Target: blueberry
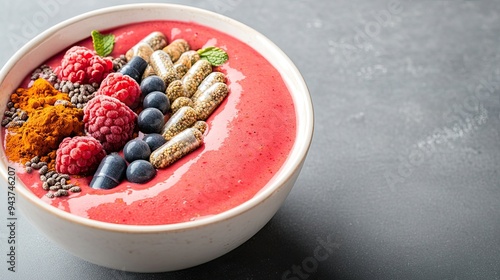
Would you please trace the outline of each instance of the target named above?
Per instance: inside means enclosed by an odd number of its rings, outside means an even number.
[[[119,72],[125,75],[127,75],[133,78],[138,84],[141,83],[141,79],[144,72],[148,64],[142,57],[138,56],[134,56],[128,63],[121,68]]]
[[[143,140],[149,145],[151,151],[154,151],[166,142],[165,138],[160,134],[156,133],[151,133],[153,134],[148,134],[144,136]]]
[[[116,153],[112,153],[103,158],[99,166],[96,171],[92,180],[89,186],[95,189],[111,189],[115,187],[125,178],[126,172],[127,164],[123,158]]]
[[[151,153],[151,150],[149,146],[146,142],[141,139],[133,139],[129,141],[128,141],[124,147],[123,150],[124,157],[126,161],[130,163],[136,160],[140,159],[149,160],[149,157]]]
[[[170,103],[168,98],[164,92],[157,91],[153,91],[144,97],[143,103],[143,107],[146,108],[156,108],[160,110],[163,114],[165,114],[169,111],[170,107]]]
[[[149,181],[156,176],[156,170],[149,161],[143,160],[136,160],[129,164],[129,165],[126,170],[126,177],[129,182],[138,183],[145,183]]]
[[[164,125],[164,115],[159,109],[155,108],[145,108],[138,116],[137,124],[140,131],[146,134],[151,133],[159,133]]]
[[[155,91],[165,92],[166,90],[166,85],[164,81],[158,76],[154,75],[147,77],[143,79],[140,85],[141,92],[143,97],[152,92]]]

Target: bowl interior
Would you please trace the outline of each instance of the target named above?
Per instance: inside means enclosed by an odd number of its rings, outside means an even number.
[[[89,31],[95,29],[101,30],[108,29],[132,23],[155,20],[168,20],[193,22],[210,27],[228,34],[247,44],[263,55],[280,73],[291,94],[294,101],[297,119],[297,128],[296,141],[285,163],[268,184],[250,200],[234,208],[222,213],[203,219],[175,224],[148,226],[140,226],[113,224],[86,219],[66,212],[49,205],[40,200],[27,188],[19,181],[17,191],[31,203],[35,204],[45,211],[49,211],[65,219],[95,227],[104,228],[110,230],[125,230],[131,232],[137,231],[178,230],[227,219],[259,204],[279,188],[296,170],[300,168],[309,148],[313,132],[313,108],[307,87],[301,75],[290,59],[274,44],[268,39],[250,27],[224,16],[196,8],[179,5],[167,4],[135,4],[107,8],[84,14],[63,22],[49,29],[30,41],[13,56],[0,71],[0,112],[3,116],[10,94],[22,83],[23,79],[46,60],[75,43],[88,37]],[[0,166],[2,176],[7,177],[7,168],[9,164],[2,147]]]

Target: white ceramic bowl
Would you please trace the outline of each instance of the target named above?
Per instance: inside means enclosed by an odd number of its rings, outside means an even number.
[[[43,202],[19,181],[17,185],[18,203],[24,215],[34,225],[54,242],[71,253],[90,262],[110,268],[138,272],[156,272],[176,270],[191,267],[214,259],[241,245],[261,229],[273,216],[289,194],[299,174],[309,148],[313,133],[313,110],[309,92],[301,75],[289,58],[272,42],[256,31],[234,20],[212,12],[186,6],[167,4],[137,4],[112,7],[90,12],[65,21],[47,30],[29,42],[10,59],[0,72],[0,112],[2,116],[10,95],[21,83],[24,78],[47,59],[88,36],[90,29],[104,30],[131,23],[152,20],[164,20],[193,21],[227,33],[251,46],[265,57],[281,74],[293,97],[296,109],[297,121],[296,141],[288,158],[281,169],[261,191],[247,202],[225,212],[204,219],[175,224],[147,226],[124,225],[107,223],[86,219],[63,211]],[[8,163],[3,153],[0,162],[1,175],[6,179]]]

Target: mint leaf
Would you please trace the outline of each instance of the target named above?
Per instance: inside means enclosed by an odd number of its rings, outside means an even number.
[[[204,59],[208,61],[214,66],[219,66],[226,62],[229,58],[227,53],[223,50],[217,47],[206,47],[208,48],[201,49],[197,51],[200,56],[201,59]]]
[[[103,57],[108,56],[112,51],[114,46],[115,40],[115,36],[112,34],[102,34],[98,31],[94,29],[91,33],[94,49],[98,55],[102,56]]]

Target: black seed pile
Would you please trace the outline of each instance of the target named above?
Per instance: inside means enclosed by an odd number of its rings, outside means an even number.
[[[114,58],[110,57],[112,60],[113,65],[113,69],[116,73],[117,72],[128,62],[125,55],[121,55],[118,57]]]
[[[67,93],[70,98],[70,102],[76,107],[80,109],[83,109],[87,102],[93,98],[99,86],[97,83],[89,84],[72,83],[69,81],[62,81],[55,84],[54,88],[64,93]]]
[[[50,198],[69,195],[71,192],[76,193],[81,191],[80,187],[70,183],[70,176],[67,174],[61,174],[55,171],[49,171],[48,167],[46,162],[42,162],[38,156],[36,156],[29,161],[25,163],[25,169],[27,173],[31,173],[35,170],[38,170],[39,175],[42,182],[42,188],[47,191],[50,191],[45,195]]]
[[[14,108],[14,103],[10,100],[7,104],[7,108],[4,113],[3,120],[2,118],[1,125],[4,127],[10,127],[21,126],[25,123],[28,118],[28,116],[26,112],[18,108]]]
[[[57,75],[53,70],[52,68],[45,64],[39,67],[40,68],[35,69],[30,78],[33,81],[37,80],[38,78],[42,78],[46,80],[52,84],[53,85],[60,81],[59,80]]]

